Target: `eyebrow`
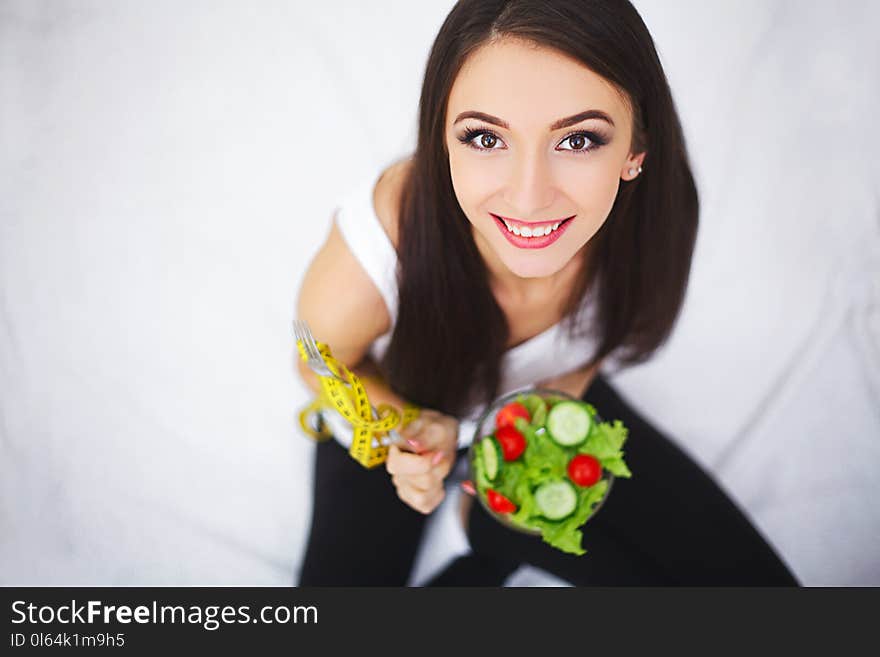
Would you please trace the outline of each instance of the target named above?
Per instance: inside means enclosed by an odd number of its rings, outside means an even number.
[[[589,119],[599,119],[609,123],[612,127],[615,125],[610,116],[601,110],[594,109],[590,109],[558,120],[550,125],[550,131],[554,131],[568,127]],[[509,129],[509,124],[504,120],[489,114],[477,111],[464,111],[458,115],[453,124],[454,125],[467,118],[471,118],[478,119],[505,129]]]

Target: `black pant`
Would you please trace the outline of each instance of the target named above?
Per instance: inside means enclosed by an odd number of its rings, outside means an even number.
[[[475,500],[470,509],[467,532],[472,553],[456,559],[427,585],[499,585],[522,564],[530,564],[576,585],[798,585],[792,574],[732,501],[697,464],[635,412],[600,375],[583,395],[607,420],[620,419],[630,429],[624,451],[633,479],[617,479],[603,508],[582,528],[587,555],[577,556],[561,552],[536,537],[508,529],[489,516]],[[299,585],[406,585],[427,517],[401,502],[384,467],[368,471],[354,461],[335,440],[317,446],[314,475],[314,502],[311,529],[300,576]]]

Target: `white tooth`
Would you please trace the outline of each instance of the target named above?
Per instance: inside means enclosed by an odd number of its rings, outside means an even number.
[[[544,227],[543,232],[543,233],[545,236],[550,234],[551,231],[552,233],[552,227],[549,225],[548,225]]]
[[[558,222],[552,225],[552,230],[556,230],[559,226],[561,222]]]
[[[521,228],[521,235],[526,237],[530,237],[533,235],[532,231],[529,227],[525,226]]]
[[[514,225],[512,228],[513,233],[520,237],[521,233],[521,232],[518,226]]]
[[[511,226],[506,220],[502,220],[509,231],[511,230]]]

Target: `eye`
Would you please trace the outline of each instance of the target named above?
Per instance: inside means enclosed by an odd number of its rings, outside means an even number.
[[[595,150],[608,142],[601,136],[591,132],[579,131],[566,136],[560,143],[561,144],[568,142],[571,147],[561,149],[573,152],[585,152]]]
[[[500,150],[500,148],[494,148],[499,143],[503,143],[499,136],[490,130],[484,129],[467,128],[462,136],[458,137],[459,141],[473,149],[481,151]],[[480,137],[476,144],[473,142],[476,137]]]

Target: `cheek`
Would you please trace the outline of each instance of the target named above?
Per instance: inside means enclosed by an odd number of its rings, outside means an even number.
[[[483,166],[473,158],[450,156],[450,174],[456,198],[463,209],[470,216],[476,206],[482,202],[488,190],[492,189],[492,177],[489,167]]]
[[[575,199],[577,200],[579,216],[574,223],[577,228],[576,233],[581,240],[585,242],[597,232],[607,219],[614,204],[619,187],[620,180],[615,171],[598,177],[583,180],[577,188]]]

